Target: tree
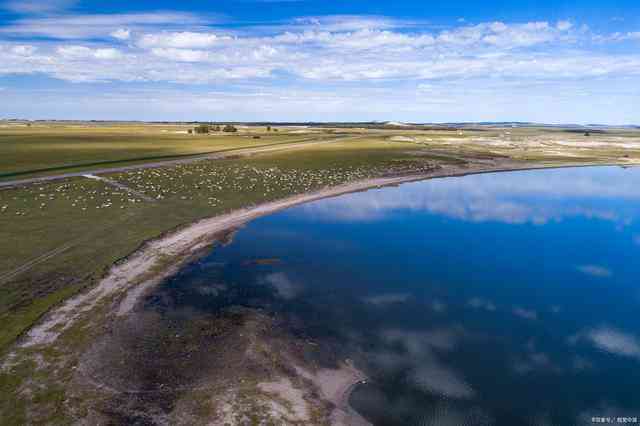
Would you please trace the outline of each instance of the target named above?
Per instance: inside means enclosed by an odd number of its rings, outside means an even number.
[[[223,132],[237,132],[237,128],[235,126],[228,124],[223,128]]]
[[[270,132],[272,130],[271,127],[272,126],[267,126],[266,130],[268,131],[266,132]]]
[[[200,134],[208,134],[210,131],[210,126],[205,124],[202,124],[195,127],[195,133]]]

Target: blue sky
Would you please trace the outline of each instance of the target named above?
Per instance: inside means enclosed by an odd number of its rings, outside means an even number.
[[[306,0],[150,1],[0,0],[0,117],[139,120],[336,121],[381,120],[424,122],[471,121],[519,121],[626,124],[640,124],[640,1],[453,1],[449,2],[352,0],[347,2]]]

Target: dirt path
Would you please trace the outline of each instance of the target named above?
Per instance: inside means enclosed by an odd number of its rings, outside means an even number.
[[[90,174],[85,174],[81,176],[89,179],[101,181],[107,184],[123,190],[146,201],[151,202],[156,202],[157,200],[148,196],[141,192],[135,190],[125,185],[110,179]]]

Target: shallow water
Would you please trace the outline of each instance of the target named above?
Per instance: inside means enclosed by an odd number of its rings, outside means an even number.
[[[490,424],[506,425],[591,424],[593,417],[640,416],[640,319],[639,256],[640,250],[640,169],[601,167],[487,174],[425,181],[322,200],[254,221],[237,233],[231,244],[213,249],[209,255],[185,268],[146,300],[147,307],[162,313],[210,314],[229,305],[255,306],[286,319],[293,334],[333,347],[337,358],[353,358],[371,377],[369,384],[357,386],[350,403],[372,423],[381,425]]]

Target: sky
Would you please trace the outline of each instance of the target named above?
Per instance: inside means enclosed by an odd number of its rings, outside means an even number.
[[[556,123],[640,124],[640,2],[636,0],[441,1],[317,0],[185,0],[179,1],[0,0],[0,118],[201,121],[384,121],[421,122],[522,121]]]

